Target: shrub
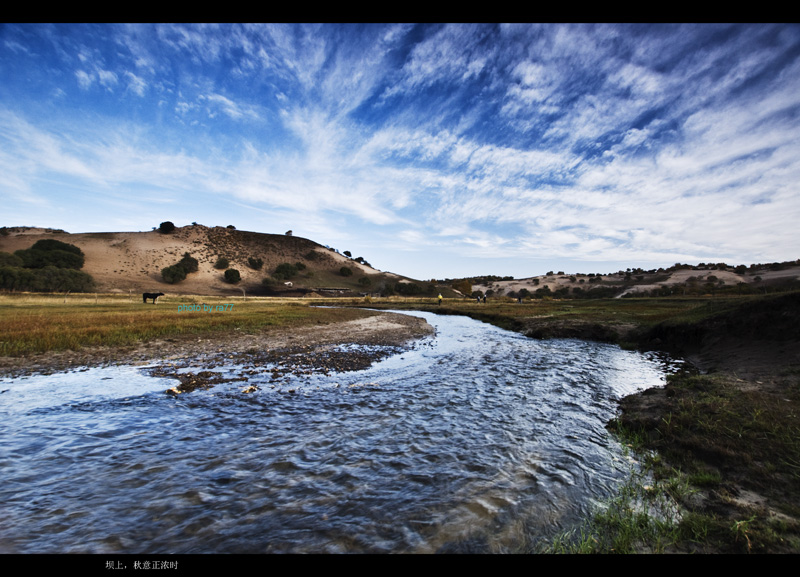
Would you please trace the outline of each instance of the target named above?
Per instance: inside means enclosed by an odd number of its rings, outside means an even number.
[[[165,221],[160,224],[158,231],[163,234],[167,234],[171,233],[175,230],[175,226],[172,222],[168,221]]]
[[[394,287],[394,292],[401,295],[406,296],[412,296],[420,294],[424,292],[422,287],[416,283],[406,282],[397,282]]]
[[[164,281],[171,284],[175,284],[184,280],[189,273],[197,272],[199,265],[197,259],[191,257],[190,253],[186,252],[178,263],[162,269],[161,273]]]
[[[288,280],[294,276],[298,273],[298,269],[296,266],[289,263],[282,263],[277,266],[272,276],[278,280]]]
[[[353,270],[348,267],[344,266],[340,268],[340,274],[345,277],[348,277],[353,275]]]
[[[182,281],[186,278],[186,272],[184,268],[178,265],[173,265],[164,268],[161,272],[162,277],[164,281],[170,284],[175,284]]]
[[[227,269],[229,266],[229,259],[219,256],[214,266],[214,268],[221,270],[223,269]]]
[[[227,269],[224,274],[225,281],[232,284],[238,283],[241,279],[239,271],[235,269]]]
[[[372,283],[371,279],[365,276],[359,279],[358,282],[359,285],[366,287],[370,286]]]
[[[466,279],[461,280],[456,282],[451,286],[458,291],[464,295],[468,295],[472,293],[472,285],[470,281]]]
[[[198,271],[199,265],[198,260],[190,256],[190,253],[186,252],[181,260],[177,265],[184,269],[187,274]]]
[[[249,266],[255,270],[260,270],[263,266],[263,259],[259,258],[250,257],[249,259],[248,257],[248,262]]]

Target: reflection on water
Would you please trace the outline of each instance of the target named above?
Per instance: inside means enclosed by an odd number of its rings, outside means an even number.
[[[117,367],[0,381],[0,415],[5,427],[0,442],[0,552],[186,553],[503,551],[570,527],[589,512],[593,503],[609,494],[630,468],[619,446],[606,433],[605,424],[615,413],[617,399],[636,390],[663,384],[666,362],[660,357],[578,340],[537,341],[466,318],[417,313],[437,328],[437,335],[364,371],[330,375],[311,374],[270,382],[266,374],[174,397],[163,393],[175,380],[149,377],[141,368]],[[248,383],[259,387],[251,394],[241,392]],[[216,368],[232,373],[237,367]]]

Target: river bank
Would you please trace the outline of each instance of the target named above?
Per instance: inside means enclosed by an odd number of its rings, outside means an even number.
[[[307,362],[321,369],[327,367],[331,361],[327,352],[333,345],[348,344],[366,345],[372,348],[367,355],[340,361],[354,370],[368,364],[395,349],[406,347],[414,340],[432,334],[434,329],[422,319],[399,314],[370,312],[362,318],[337,322],[327,321],[300,327],[244,331],[234,329],[203,334],[174,335],[142,341],[129,345],[107,346],[85,346],[75,350],[51,351],[21,356],[0,356],[0,376],[13,378],[33,374],[46,374],[89,367],[129,364],[134,365],[146,365],[156,362],[178,366],[187,359],[202,357],[213,363],[213,357],[221,357],[270,355],[274,358],[305,354]]]
[[[664,350],[690,360],[698,371],[673,376],[666,387],[628,396],[622,401],[620,416],[608,425],[642,456],[654,451],[648,459],[654,480],[683,511],[676,533],[667,541],[652,543],[642,538],[628,545],[632,551],[683,552],[800,552],[800,412],[800,297],[791,295],[727,303],[711,302],[675,309],[689,312],[657,323],[643,323],[625,312],[667,310],[673,301],[590,303],[595,308],[607,307],[609,314],[599,318],[596,309],[582,316],[576,315],[582,303],[520,306],[407,307],[472,316],[536,338],[576,338],[614,342],[629,348]],[[341,322],[322,321],[295,327],[258,330],[232,329],[210,333],[176,335],[113,347],[95,347],[0,358],[0,375],[11,377],[117,364],[151,365],[158,360],[154,374],[179,378],[173,395],[212,384],[219,376],[205,370],[217,363],[273,364],[282,359],[275,378],[285,372],[361,369],[396,347],[407,347],[417,338],[430,334],[433,329],[420,318],[370,311],[357,311],[363,317]],[[596,535],[595,551],[624,550],[612,537],[626,528],[604,524]],[[363,351],[333,350],[345,342],[373,347]],[[203,358],[204,371],[192,372],[187,359]]]
[[[638,453],[650,475],[633,481],[639,505],[658,496],[679,505],[679,522],[668,527],[624,499],[611,505],[620,515],[600,514],[581,529],[582,541],[572,535],[558,551],[609,552],[797,553],[800,549],[800,332],[800,292],[745,299],[616,299],[600,301],[535,302],[519,305],[501,301],[481,306],[468,301],[439,308],[425,304],[414,307],[446,314],[463,314],[539,339],[574,338],[614,343],[632,349],[665,351],[689,361],[692,369],[670,377],[666,387],[649,389],[622,399],[619,416],[608,427]]]

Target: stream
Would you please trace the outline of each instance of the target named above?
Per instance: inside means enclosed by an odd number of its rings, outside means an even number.
[[[539,341],[464,317],[401,311],[426,318],[437,334],[416,343],[412,349],[384,358],[365,370],[341,373],[289,375],[277,385],[258,375],[245,382],[226,382],[178,396],[164,394],[176,379],[150,376],[145,367],[121,366],[0,380],[0,472],[0,553],[351,553],[513,552],[575,526],[624,481],[635,463],[605,429],[623,395],[663,385],[675,362],[660,354],[623,350],[613,345],[569,339]],[[227,366],[213,369],[226,375],[241,367]],[[258,387],[253,393],[241,392],[249,384]]]

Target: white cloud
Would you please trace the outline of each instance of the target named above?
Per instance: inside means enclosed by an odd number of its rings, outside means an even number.
[[[147,82],[142,78],[130,72],[126,72],[125,74],[128,81],[128,90],[136,94],[141,97],[143,97],[147,88]]]
[[[83,70],[79,70],[75,72],[76,78],[80,87],[85,90],[89,89],[93,81],[93,77]]]
[[[379,238],[425,253],[445,251],[470,257],[504,253],[522,259],[544,254],[564,259],[597,260],[675,259],[679,256],[758,255],[798,241],[793,223],[800,216],[796,190],[800,169],[797,121],[800,104],[800,62],[791,51],[798,32],[773,34],[770,44],[759,39],[770,31],[756,26],[713,27],[724,39],[712,46],[703,27],[601,25],[494,26],[457,24],[440,26],[214,25],[123,26],[115,36],[113,65],[107,49],[89,37],[76,39],[77,59],[65,50],[58,57],[80,67],[70,78],[85,92],[100,86],[105,102],[136,95],[134,112],[120,105],[118,116],[103,116],[91,107],[98,96],[62,90],[60,100],[81,118],[60,116],[54,107],[47,123],[20,102],[0,116],[0,187],[18,196],[26,192],[50,202],[60,202],[53,191],[66,182],[119,199],[134,190],[156,190],[174,204],[213,199],[214,207],[247,206],[264,218],[279,218],[335,239]],[[6,52],[26,59],[25,52],[7,44]]]

